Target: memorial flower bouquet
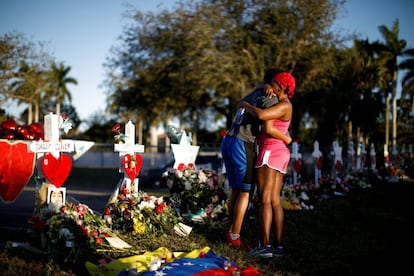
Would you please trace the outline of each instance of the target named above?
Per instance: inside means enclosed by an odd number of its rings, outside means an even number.
[[[171,232],[176,224],[182,221],[182,219],[170,205],[161,197],[151,196],[144,192],[130,193],[128,189],[122,189],[117,198],[106,207],[103,216],[105,223],[113,228],[112,229],[121,231],[135,235],[144,235],[158,232],[162,234]]]
[[[76,204],[72,202],[68,202],[57,210],[50,207],[44,207],[39,209],[39,214],[31,218],[33,229],[41,232],[43,239],[43,246],[47,251],[50,258],[58,261],[62,261],[66,263],[74,263],[81,260],[84,256],[95,253],[99,250],[105,248],[111,248],[104,238],[112,235],[110,228],[105,223],[100,216],[95,215],[93,211],[86,204]]]
[[[222,188],[219,184],[218,177],[214,170],[198,170],[191,167],[187,167],[179,166],[178,169],[170,169],[164,173],[163,177],[162,177],[169,189],[171,195],[170,199],[173,205],[181,214],[190,213],[197,213],[202,209],[206,210],[217,211],[216,206],[221,204],[225,199],[225,194]]]

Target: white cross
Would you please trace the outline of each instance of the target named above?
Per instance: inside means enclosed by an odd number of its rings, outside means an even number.
[[[314,150],[312,154],[312,156],[314,159],[315,164],[314,167],[314,173],[315,177],[314,178],[315,184],[319,183],[319,180],[321,176],[321,170],[318,168],[317,163],[322,156],[322,153],[319,148],[319,143],[320,142],[316,141],[314,143]]]
[[[57,160],[59,157],[61,152],[74,152],[74,143],[70,140],[60,141],[59,116],[52,113],[50,113],[44,116],[44,140],[34,141],[28,144],[28,151],[36,153],[37,157],[37,175],[36,188],[37,192],[36,196],[39,197],[46,191],[42,190],[43,183],[45,179],[42,169],[41,164],[41,158],[47,153],[51,153]],[[37,197],[36,201],[40,204],[40,203]],[[50,186],[49,184],[44,186]]]
[[[363,169],[365,164],[366,154],[365,144],[362,138],[361,137],[359,144],[357,148],[357,152],[356,169],[359,171]]]
[[[376,169],[376,154],[375,147],[373,143],[371,143],[370,148],[370,153],[371,165],[371,169],[374,170]]]
[[[299,153],[298,148],[298,144],[297,142],[293,142],[292,145],[292,151],[291,158],[293,158],[293,160],[298,160],[302,158],[302,154]],[[298,175],[294,167],[293,172],[293,184],[297,184],[297,175]]]
[[[37,153],[37,160],[39,161],[43,157],[45,153],[51,153],[56,159],[60,157],[60,152],[74,152],[74,143],[70,140],[60,141],[59,124],[59,116],[52,113],[50,113],[44,116],[44,140],[34,141],[28,144],[28,149],[29,151]],[[44,178],[44,176],[40,166],[37,163],[38,178]]]
[[[355,152],[354,145],[353,141],[349,141],[348,150],[348,163],[347,165],[349,170],[353,171],[355,164]]]
[[[124,172],[124,177],[118,188],[125,187],[132,192],[138,192],[138,178],[130,179],[126,173],[125,174],[123,159],[126,154],[130,154],[131,156],[135,156],[135,153],[144,153],[144,145],[135,144],[135,126],[130,119],[125,126],[125,143],[118,144],[114,144],[114,151],[119,152],[120,164],[120,171]],[[131,189],[132,185],[135,188]]]

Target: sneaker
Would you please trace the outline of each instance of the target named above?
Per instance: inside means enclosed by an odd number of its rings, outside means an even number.
[[[227,244],[230,244],[231,242],[231,235],[230,231],[227,231],[225,235],[226,240]]]
[[[269,245],[261,247],[259,246],[254,249],[250,251],[250,254],[256,257],[263,258],[263,259],[272,258],[273,256],[272,247]]]
[[[278,257],[279,257],[283,256],[285,251],[283,246],[278,246],[275,248],[273,248],[273,256]]]
[[[233,240],[230,235],[227,240],[227,244],[231,247],[237,248],[241,247],[241,243],[242,245],[240,237],[236,238],[238,239]]]

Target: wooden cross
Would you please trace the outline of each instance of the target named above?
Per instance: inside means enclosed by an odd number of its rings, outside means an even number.
[[[293,142],[292,145],[292,150],[291,157],[294,161],[295,164],[295,161],[300,162],[301,162],[302,155],[298,150],[298,144],[297,142]],[[295,167],[294,165],[293,174],[293,184],[297,184],[298,174],[296,171]]]
[[[365,144],[363,140],[361,139],[357,148],[357,152],[356,167],[357,171],[359,171],[363,170],[365,164],[366,158],[366,153]]]
[[[371,168],[372,170],[376,170],[376,154],[375,147],[373,143],[371,143],[370,148],[370,152]]]
[[[124,177],[118,185],[117,189],[126,188],[132,193],[138,193],[138,178],[136,177],[141,169],[142,163],[142,157],[138,153],[144,153],[144,145],[135,144],[135,125],[129,120],[125,127],[125,143],[114,144],[114,151],[119,152],[120,162],[120,172],[124,172]]]
[[[343,164],[342,157],[342,147],[340,147],[338,142],[336,141],[334,141],[332,145],[333,145],[331,154],[335,157],[334,158],[332,170],[332,174],[335,172],[339,172],[337,168],[337,164],[341,165]]]
[[[355,166],[355,152],[354,145],[353,141],[349,141],[348,148],[348,157],[347,168],[349,171],[353,171]]]
[[[320,158],[322,157],[322,153],[319,148],[319,143],[320,142],[316,141],[314,143],[314,152],[313,150],[312,156],[314,159],[314,164],[315,162],[314,169],[314,183],[317,184],[319,183],[319,180],[321,176],[321,172],[320,163],[321,162]]]
[[[34,141],[28,144],[28,151],[35,152],[37,156],[37,160],[36,167],[37,171],[36,192],[36,202],[38,207],[42,205],[47,201],[46,197],[48,192],[48,188],[54,186],[51,184],[57,185],[54,183],[49,183],[42,168],[42,164],[43,158],[46,154],[50,153],[57,160],[60,156],[61,152],[74,152],[74,142],[70,140],[60,141],[60,118],[57,114],[50,113],[44,116],[44,140]],[[71,162],[70,164],[70,168],[66,168],[66,170],[71,169]],[[67,170],[65,173],[69,173]],[[54,172],[57,174],[60,172]]]

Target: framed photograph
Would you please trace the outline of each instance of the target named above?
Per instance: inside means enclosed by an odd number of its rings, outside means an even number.
[[[138,180],[137,178],[132,181],[131,180],[128,184],[127,182],[127,189],[129,190],[131,194],[137,194],[138,192]],[[128,186],[129,183],[129,187]]]
[[[57,207],[63,206],[65,204],[66,200],[66,189],[67,188],[63,187],[58,188],[54,186],[50,186],[48,187],[47,200],[47,205],[52,204]]]

